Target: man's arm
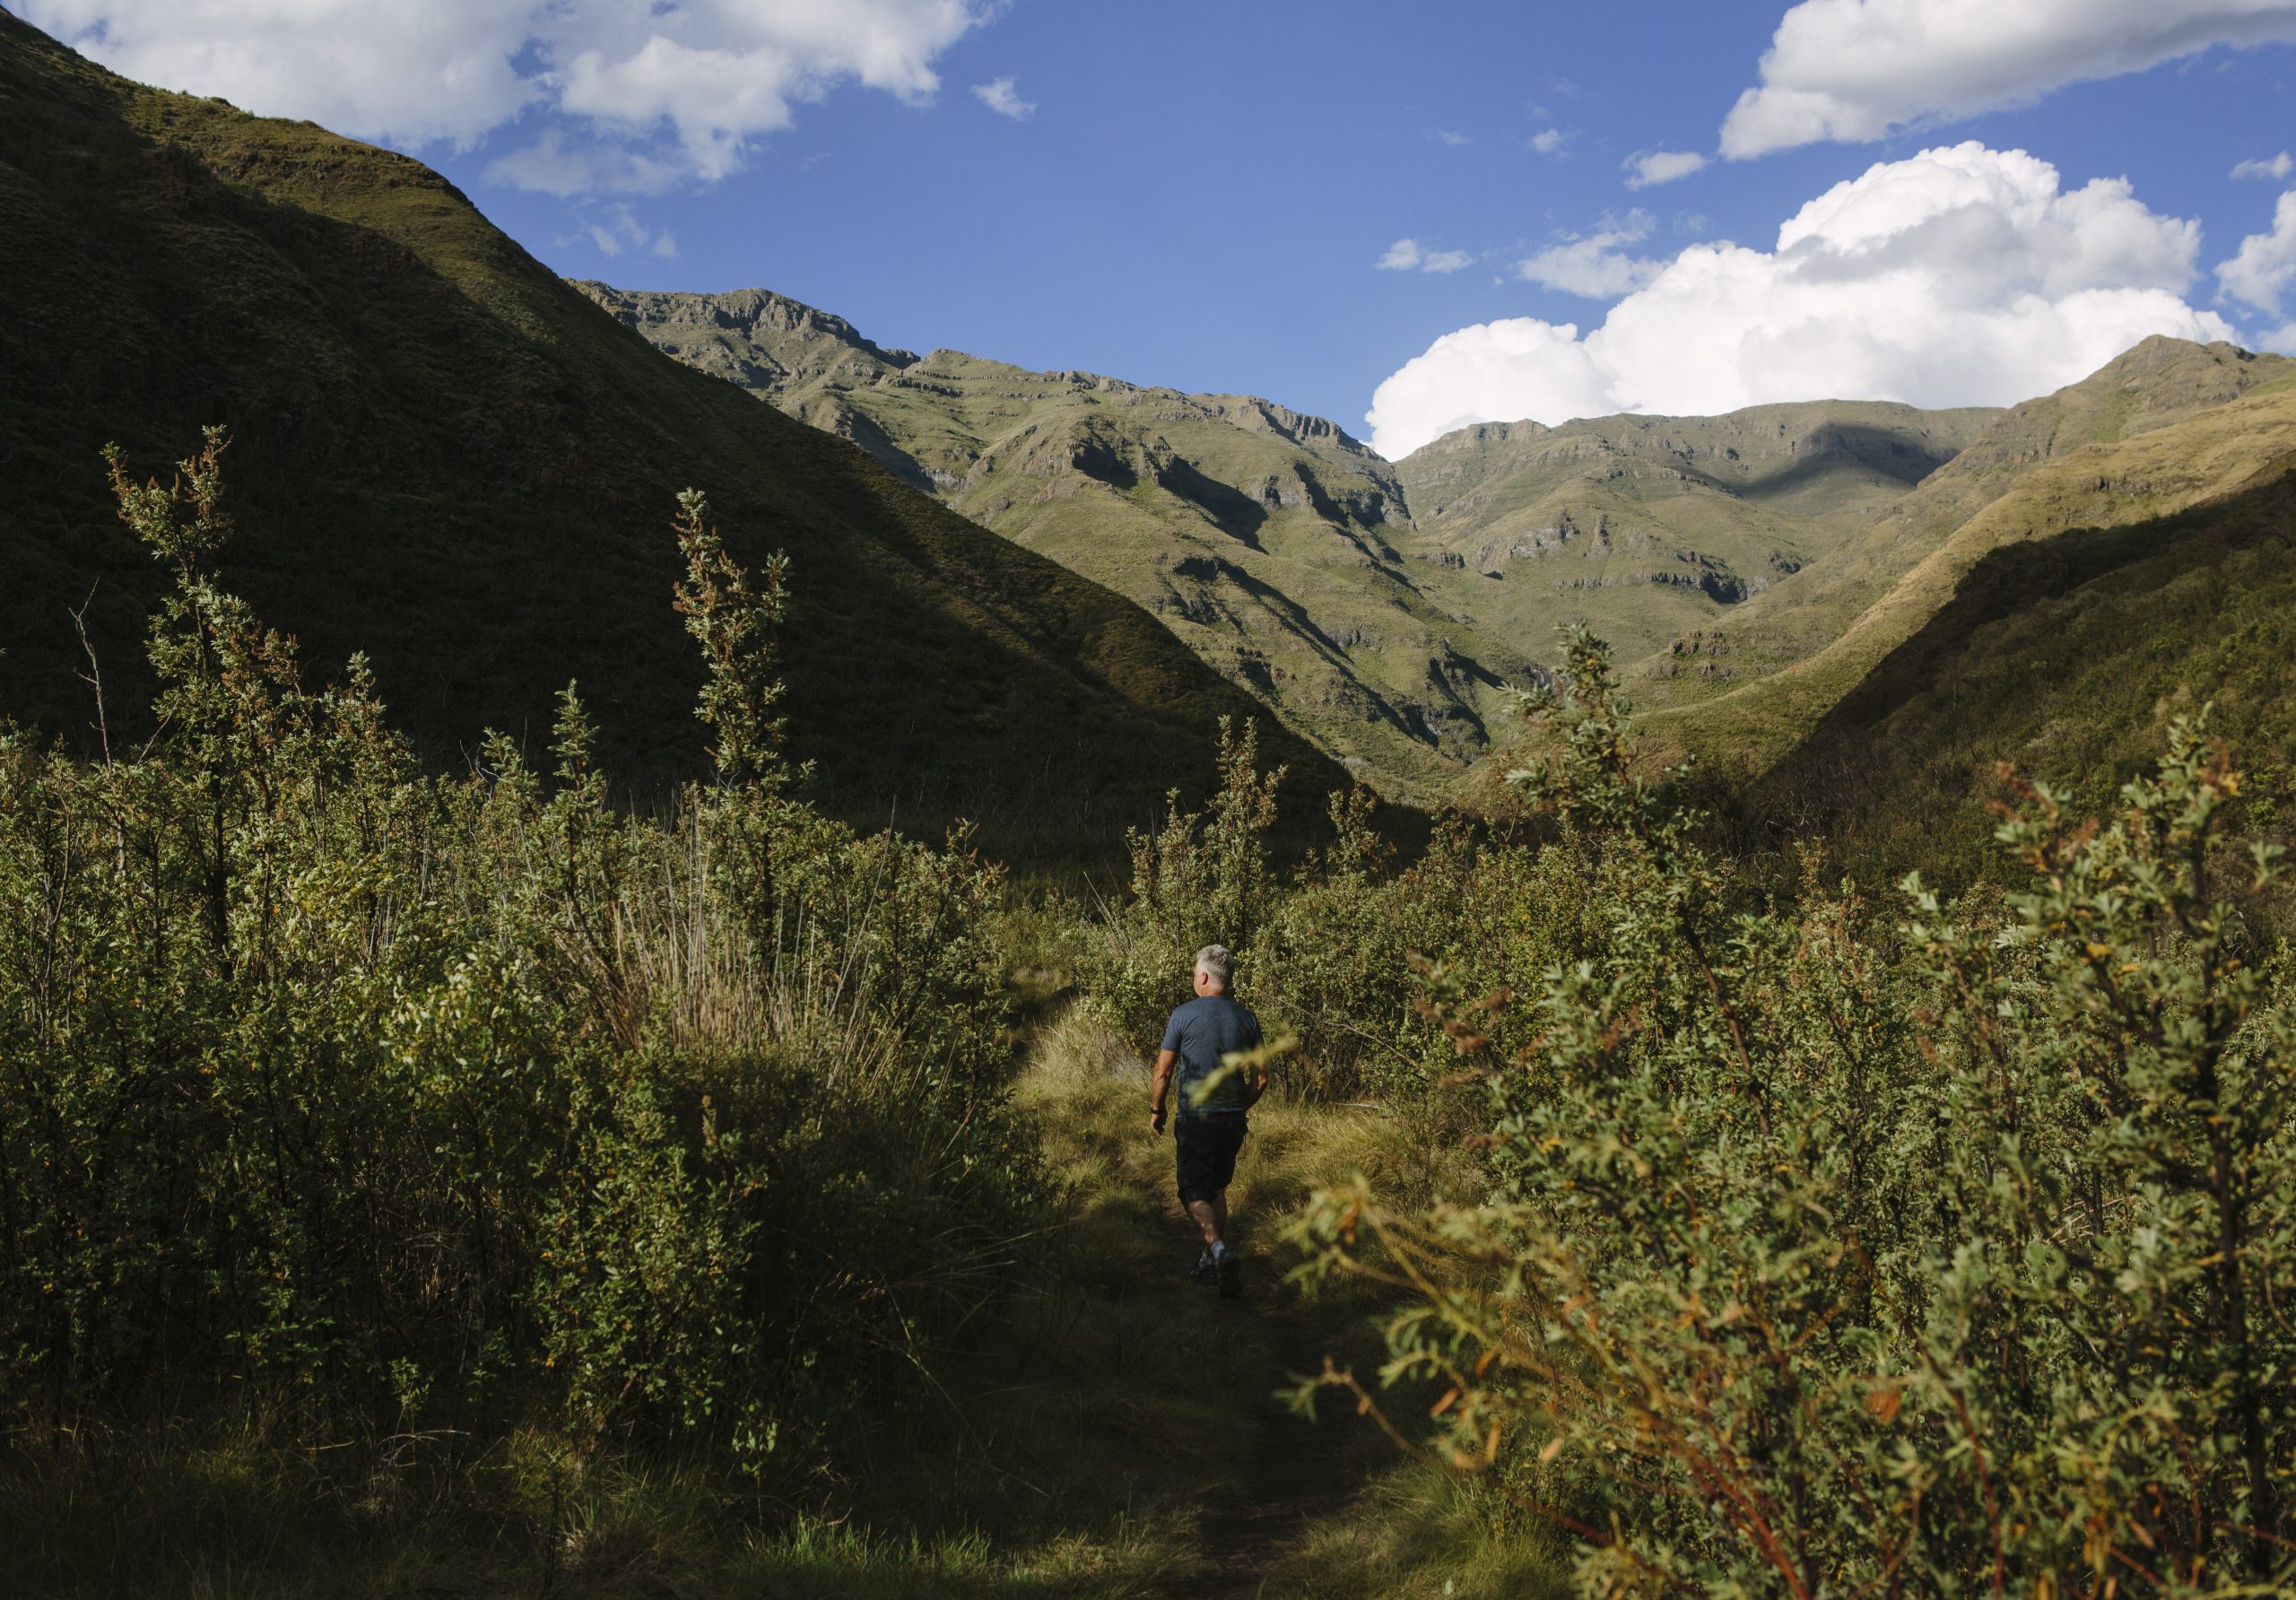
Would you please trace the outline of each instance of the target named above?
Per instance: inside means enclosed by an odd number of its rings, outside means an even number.
[[[1246,1042],[1248,1048],[1257,1054],[1246,1083],[1246,1109],[1255,1106],[1270,1086],[1270,1075],[1266,1057],[1264,1052],[1265,1039],[1257,1018],[1246,1011],[1245,1015],[1248,1030]]]
[[[1176,1052],[1170,1048],[1160,1049],[1152,1075],[1152,1109],[1151,1129],[1153,1135],[1162,1135],[1166,1122],[1166,1101],[1176,1059]]]

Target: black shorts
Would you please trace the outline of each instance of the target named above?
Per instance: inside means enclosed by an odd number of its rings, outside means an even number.
[[[1232,1180],[1238,1152],[1247,1131],[1247,1117],[1237,1112],[1178,1118],[1174,1124],[1178,1196],[1183,1204],[1216,1199]]]

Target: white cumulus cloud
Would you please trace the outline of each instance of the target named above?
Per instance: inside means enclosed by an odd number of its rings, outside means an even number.
[[[972,85],[971,93],[992,112],[1017,121],[1026,119],[1037,108],[1034,102],[1024,101],[1017,95],[1014,77],[1004,76],[985,84]]]
[[[1920,126],[2028,101],[2059,86],[2142,70],[2219,45],[2239,47],[2296,39],[2296,0],[1804,0],[1785,13],[1760,65],[1761,85],[1744,91],[1721,128],[1723,154],[1740,159],[1822,140],[1871,141],[1897,126]]]
[[[2296,190],[2280,196],[2270,231],[2245,237],[2234,256],[2214,269],[2222,292],[2275,318],[2283,313],[2286,293],[2296,282]],[[2271,348],[2283,349],[2296,325],[2282,327],[2264,341]]]
[[[2276,181],[2284,180],[2296,167],[2296,161],[2289,152],[2283,151],[2270,158],[2241,161],[2231,169],[2230,176],[2234,179],[2262,178]]]
[[[1669,183],[1699,171],[1707,165],[1707,158],[1699,152],[1657,151],[1636,153],[1622,164],[1629,175],[1626,186],[1632,190]]]
[[[1532,135],[1528,142],[1530,150],[1541,155],[1551,156],[1558,154],[1565,148],[1571,135],[1569,132],[1556,127],[1548,127]]]
[[[1832,397],[1896,400],[1926,406],[2010,403],[2075,381],[2138,340],[2155,333],[2207,341],[2235,336],[2224,318],[2186,303],[2200,239],[2196,222],[2151,213],[2119,178],[2065,189],[2054,167],[2026,153],[1968,143],[1872,167],[1808,203],[1782,225],[1772,250],[1716,242],[1686,248],[1587,333],[1527,317],[1477,325],[1446,335],[1378,386],[1367,417],[1375,448],[1393,458],[1469,422],[1531,419],[1547,422],[1623,411],[1707,415],[1756,404]]]
[[[794,108],[850,81],[915,101],[938,90],[932,61],[986,16],[982,0],[685,0],[674,5],[633,0],[10,0],[19,14],[117,72],[165,87],[221,96],[258,114],[308,118],[344,133],[417,147],[443,141],[464,148],[524,113],[557,112],[565,121],[492,165],[490,177],[555,193],[638,192],[723,177],[741,164],[749,140],[790,126]]]
[[[1618,248],[1639,243],[1648,237],[1655,221],[1648,213],[1636,209],[1621,217],[1606,215],[1597,230],[1583,236],[1571,236],[1516,264],[1519,277],[1558,291],[1587,298],[1606,299],[1626,294],[1652,282],[1665,266],[1662,262],[1632,257]]]
[[[1454,272],[1472,264],[1474,257],[1470,253],[1457,250],[1427,250],[1414,239],[1405,238],[1396,240],[1374,265],[1379,269],[1392,271],[1419,271],[1440,274]]]

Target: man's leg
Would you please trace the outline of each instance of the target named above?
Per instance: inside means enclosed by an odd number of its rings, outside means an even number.
[[[1227,1188],[1234,1175],[1237,1154],[1247,1128],[1240,1117],[1222,1129],[1222,1139],[1209,1208],[1215,1239],[1223,1239],[1228,1222]],[[1219,1291],[1223,1298],[1233,1298],[1241,1292],[1240,1260],[1236,1252],[1221,1242],[1213,1250]]]
[[[1240,1258],[1237,1252],[1222,1244],[1214,1249],[1216,1279],[1219,1291],[1223,1298],[1234,1298],[1241,1292]],[[1213,1225],[1223,1238],[1228,1220],[1226,1191],[1223,1187],[1216,1193],[1211,1205],[1213,1215]]]
[[[1207,1251],[1222,1243],[1224,1232],[1226,1212],[1223,1191],[1213,1200],[1197,1199],[1188,1203],[1187,1208],[1189,1215],[1198,1227]]]

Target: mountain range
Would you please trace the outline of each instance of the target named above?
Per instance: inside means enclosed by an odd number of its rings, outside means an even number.
[[[2296,457],[2296,361],[2220,345],[2149,338],[2079,384],[2005,410],[1831,401],[1763,406],[1714,418],[1616,417],[1469,426],[1388,464],[1331,423],[1252,396],[1189,395],[1079,372],[1034,372],[945,350],[921,356],[874,344],[841,318],[770,292],[651,293],[578,285],[658,349],[865,448],[921,491],[1138,601],[1199,656],[1358,773],[1405,797],[1505,810],[1502,774],[1519,762],[1500,691],[1544,672],[1560,626],[1583,621],[1611,642],[1654,755],[1695,754],[1744,803],[1804,824],[1822,817],[1902,866],[1939,835],[1907,819],[1975,812],[2001,759],[2049,767],[2078,746],[2108,790],[2156,749],[2165,709],[2210,698],[2166,639],[2194,645],[2206,621],[2181,612],[2138,622],[2125,599],[2107,607],[2122,626],[2005,705],[1972,708],[1952,683],[1996,678],[2005,620],[2058,605],[2089,606],[2144,561],[2244,566],[2250,593],[2271,593],[2273,507]],[[2093,662],[2149,652],[2182,671],[2143,714],[2127,705],[2103,723],[2024,716],[2080,684],[2101,693]],[[2233,717],[2274,764],[2296,756],[2274,699],[2253,683]],[[1912,752],[1950,746],[1960,753],[1909,772]],[[2112,683],[2158,680],[2124,658]],[[2267,651],[2260,669],[2274,684],[2286,664]],[[1980,751],[1962,736],[1981,725],[1995,733]]]
[[[1255,396],[1187,394],[1077,371],[1037,372],[948,350],[921,355],[874,343],[841,317],[761,289],[721,294],[635,291],[585,282],[577,286],[665,353],[744,388],[787,414],[852,440],[952,509],[1126,596],[1156,615],[1205,663],[1267,701],[1296,730],[1391,794],[1436,797],[1504,734],[1505,691],[1540,674],[1563,622],[1585,619],[1634,657],[1725,616],[1735,604],[1807,564],[1953,455],[1996,413],[1840,402],[1766,407],[1717,419],[1609,418],[1550,428],[1526,423],[1465,429],[1390,464],[1330,422]]]

